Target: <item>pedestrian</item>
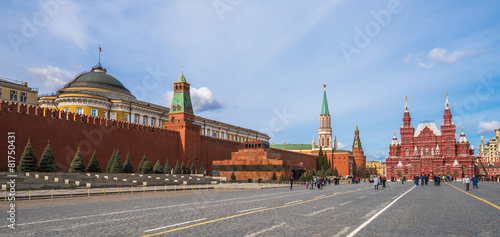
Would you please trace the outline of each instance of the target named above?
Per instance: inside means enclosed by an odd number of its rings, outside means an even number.
[[[425,177],[425,185],[428,185],[429,176],[427,174]]]
[[[468,176],[464,178],[463,182],[465,185],[466,192],[467,191],[469,191],[470,179]]]
[[[420,177],[421,183],[422,187],[424,184],[424,180],[425,178],[423,174],[422,173]]]
[[[292,189],[293,185],[294,178],[292,177],[294,176],[290,176],[290,189]]]
[[[307,180],[305,184],[306,185],[306,189],[309,189],[309,182]]]
[[[375,188],[375,190],[378,190],[379,179],[375,176],[373,179]]]
[[[385,176],[382,176],[382,182],[383,188],[385,188],[386,178]]]
[[[405,176],[400,180],[402,180],[402,184],[404,184],[405,180]]]
[[[477,177],[474,176],[476,175],[473,175],[472,180],[473,185],[473,189],[476,188],[478,188],[478,181]]]

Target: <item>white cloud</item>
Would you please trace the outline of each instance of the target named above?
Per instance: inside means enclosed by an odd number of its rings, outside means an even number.
[[[472,52],[458,51],[454,51],[453,53],[449,54],[447,49],[443,48],[434,48],[427,54],[428,62],[423,62],[420,55],[409,54],[402,60],[406,63],[415,63],[418,67],[419,70],[429,70],[445,64],[452,64],[461,58],[466,56],[476,54]]]
[[[343,149],[347,147],[348,146],[339,142],[337,142],[337,148],[339,149]]]
[[[494,133],[494,130],[500,128],[500,122],[496,121],[487,122],[481,121],[480,121],[478,126],[478,130],[477,132],[478,134],[485,133],[489,134],[490,133]]]
[[[447,49],[439,48],[435,48],[428,53],[427,58],[428,58],[434,61],[444,63],[453,63],[458,60],[458,59],[467,55],[467,53],[463,51],[456,51],[451,54],[448,54]]]
[[[221,109],[224,105],[216,99],[212,91],[206,87],[202,87],[198,89],[193,87],[191,87],[190,93],[194,111],[196,113],[207,111],[212,111]],[[161,99],[164,103],[170,107],[173,96],[173,91],[167,91],[165,94],[161,95]]]
[[[26,70],[33,76],[35,80],[39,83],[45,88],[51,90],[57,89],[63,86],[73,78],[73,73],[61,69],[50,65],[48,65],[43,68],[27,68]]]
[[[47,26],[47,28],[52,34],[64,39],[69,40],[72,44],[77,46],[82,49],[84,48],[89,38],[86,33],[86,22],[82,18],[80,13],[81,9],[77,2],[68,1],[63,4],[58,4],[57,11],[53,12],[51,21]]]
[[[367,157],[367,161],[371,160],[376,161],[386,161],[384,160],[388,157],[388,153],[386,152],[378,151],[380,152],[368,154],[366,155]]]

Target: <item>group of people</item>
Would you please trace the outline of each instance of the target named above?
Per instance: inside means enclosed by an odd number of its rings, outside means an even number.
[[[472,178],[468,177],[468,176],[463,179],[463,183],[465,184],[465,190],[468,191],[469,191],[470,182],[472,181],[473,185],[473,188],[478,188],[478,184],[479,180],[475,175]]]
[[[315,177],[310,181],[306,181],[306,189],[308,189],[312,190],[316,189],[318,190],[323,188],[328,182],[329,185],[330,181],[325,178]]]
[[[376,190],[378,190],[378,187],[381,183],[384,188],[387,180],[388,179],[384,176],[379,176],[381,177],[375,177],[373,178],[375,189]]]

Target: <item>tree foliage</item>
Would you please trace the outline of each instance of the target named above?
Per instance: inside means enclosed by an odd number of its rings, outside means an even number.
[[[117,150],[112,167],[110,171],[112,173],[123,173],[123,165],[120,158],[120,154],[119,150]]]
[[[193,162],[190,169],[190,174],[194,174],[196,169],[195,170],[195,166]]]
[[[44,150],[41,158],[39,162],[38,172],[57,172],[58,170],[53,154],[51,150],[50,144],[47,144],[47,146]]]
[[[17,171],[20,172],[33,172],[37,170],[37,159],[29,140],[24,150],[18,165],[17,167]]]
[[[279,181],[285,181],[285,178],[283,172],[280,176]]]
[[[152,174],[153,172],[153,166],[151,162],[149,161],[145,161],[143,166],[142,168],[142,172],[145,174]]]
[[[83,159],[79,150],[80,149],[78,149],[70,165],[69,173],[81,173],[85,172],[85,167]]]
[[[200,166],[199,171],[198,173],[201,174],[203,174],[204,176],[205,170],[203,166],[203,162]]]
[[[137,172],[139,173],[143,173],[142,168],[143,170],[143,166],[144,164],[147,160],[146,156],[143,156],[143,157],[140,162],[138,168]]]
[[[183,174],[186,174],[186,167],[183,161],[180,168],[181,169],[181,173]]]
[[[171,174],[171,168],[168,163],[168,159],[167,159],[164,169],[163,173],[166,174]]]
[[[272,181],[276,181],[277,179],[276,172],[273,172],[272,175],[271,179]]]
[[[92,156],[88,164],[87,168],[87,172],[98,173],[102,172],[101,171],[101,168],[99,164],[96,156],[96,152],[94,151]]]
[[[114,161],[116,153],[116,148],[115,150],[114,148],[113,153],[108,162],[106,169],[106,173],[110,173],[113,165],[114,163]]]
[[[181,174],[181,168],[180,168],[178,160],[177,160],[174,170],[174,174]]]
[[[236,176],[233,170],[230,176],[230,180],[231,182],[235,182],[236,180]]]
[[[125,163],[123,165],[123,173],[133,173],[135,172],[133,168],[133,166],[130,159],[130,155],[128,152]]]
[[[158,174],[162,174],[163,172],[163,167],[158,159],[157,161],[153,168],[153,173]]]

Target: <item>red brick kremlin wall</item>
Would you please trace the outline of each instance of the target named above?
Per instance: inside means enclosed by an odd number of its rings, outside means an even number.
[[[115,148],[119,150],[122,163],[124,163],[128,151],[135,171],[144,154],[154,165],[158,159],[164,167],[168,158],[170,167],[174,168],[176,162],[182,155],[182,142],[178,131],[94,117],[57,111],[19,104],[9,103],[12,107],[10,112],[6,102],[0,100],[0,145],[0,154],[7,154],[7,138],[8,132],[15,132],[16,140],[15,157],[17,166],[29,138],[38,160],[40,159],[44,149],[49,141],[60,172],[67,172],[78,147],[87,166],[94,150],[95,151],[101,168],[105,171],[108,162]],[[237,151],[243,144],[226,140],[202,137],[198,148],[200,152],[199,163],[194,159],[189,162],[194,162],[197,169],[201,163],[210,171],[212,160],[230,159],[232,151]],[[0,162],[0,171],[8,171],[8,164],[7,157],[5,156]],[[182,163],[185,160],[178,160]]]

